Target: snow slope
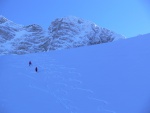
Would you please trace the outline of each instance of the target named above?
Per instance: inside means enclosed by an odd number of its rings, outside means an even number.
[[[150,99],[150,69],[149,71],[150,63],[150,49],[149,45],[150,41],[150,38],[146,37],[141,38],[133,38],[100,45],[91,46],[73,49],[32,54],[20,55],[4,55],[0,56],[0,70],[0,113],[149,113]],[[30,59],[33,63],[31,67],[28,66],[28,62]],[[37,65],[39,71],[37,74],[34,69]]]
[[[106,109],[98,107],[103,107],[106,103],[105,101],[95,98],[92,90],[88,89],[82,85],[81,73],[76,70],[76,68],[67,67],[67,66],[57,63],[56,59],[52,58],[50,53],[43,53],[39,54],[35,54],[19,56],[13,55],[1,56],[0,60],[3,65],[0,69],[5,70],[0,72],[1,77],[0,84],[0,112],[5,113],[61,113],[81,113],[85,111],[98,113],[98,109],[106,111],[104,110]],[[28,65],[28,60],[32,60],[33,65],[30,68]],[[38,66],[39,70],[38,74],[34,71],[35,66]]]

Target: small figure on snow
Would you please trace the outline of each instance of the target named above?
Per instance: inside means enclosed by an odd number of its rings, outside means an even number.
[[[29,61],[29,66],[33,64],[31,63],[33,62]]]
[[[36,66],[35,71],[38,72],[38,68]]]

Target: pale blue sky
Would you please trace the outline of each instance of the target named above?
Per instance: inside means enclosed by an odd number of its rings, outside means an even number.
[[[125,35],[126,37],[130,37],[135,36],[139,34],[150,33],[150,9],[147,7],[150,7],[150,1],[148,0],[23,0],[25,1],[17,0],[0,0],[0,14],[13,21],[16,23],[25,25],[34,24],[32,23],[38,24],[47,29],[50,24],[50,22],[56,18],[61,17],[70,16],[75,16],[80,17],[86,20],[89,20],[95,23],[100,26],[107,28],[121,34]]]

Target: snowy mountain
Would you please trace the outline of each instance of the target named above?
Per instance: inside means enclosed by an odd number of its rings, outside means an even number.
[[[132,37],[129,38],[150,38],[150,33],[146,33],[148,34],[142,34]]]
[[[140,38],[130,38],[125,40],[121,40],[110,43],[99,45],[91,46],[87,46],[82,48],[62,50],[60,51],[52,51],[39,53],[20,55],[0,55],[0,70],[0,113],[149,113],[150,111],[150,87],[149,89],[150,83],[150,47],[149,45],[150,41],[150,37],[146,37]],[[28,63],[31,59],[33,65],[29,66]],[[38,74],[34,70],[37,65],[38,69]]]
[[[105,28],[100,27],[93,23],[76,17],[70,17],[58,18],[52,22],[51,23],[51,24],[47,30],[44,30],[40,25],[34,24],[26,26],[16,24],[2,16],[0,16],[0,53],[3,54],[18,54],[33,53],[47,51],[54,50],[71,48],[90,45],[99,44],[109,42],[120,39],[124,39],[125,37],[119,34],[113,32]]]

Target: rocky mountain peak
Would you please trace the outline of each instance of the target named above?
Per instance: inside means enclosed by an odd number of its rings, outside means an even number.
[[[4,23],[0,25],[0,53],[3,54],[19,54],[32,53],[46,51],[63,49],[72,48],[83,46],[98,44],[110,42],[120,39],[124,39],[125,37],[112,31],[105,28],[100,27],[93,23],[89,21],[84,20],[80,18],[71,16],[68,17],[58,18],[51,22],[50,26],[49,26],[48,30],[43,30],[43,29],[40,25],[34,24],[29,25],[25,26],[17,24],[11,21],[2,16],[0,16],[0,23]]]
[[[29,32],[41,32],[43,30],[41,26],[36,24],[30,24],[32,25],[24,26],[24,28]]]
[[[65,17],[63,18],[58,18],[53,21],[52,22],[49,28],[49,33],[51,34],[51,38],[53,41],[53,43],[51,43],[51,48],[55,50],[55,49],[70,48],[83,46],[87,45],[91,45],[103,43],[110,42],[117,39],[118,36],[118,39],[123,38],[125,38],[124,37],[113,32],[105,28],[100,27],[93,23],[89,21],[84,20],[80,18],[74,17]]]
[[[0,16],[0,24],[5,23],[7,20],[8,22],[8,19],[1,15]]]

